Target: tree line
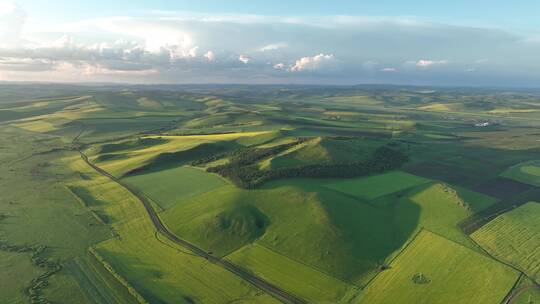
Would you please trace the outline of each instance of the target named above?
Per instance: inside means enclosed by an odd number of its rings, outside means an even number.
[[[216,173],[228,179],[239,187],[248,189],[257,187],[266,181],[283,178],[299,178],[303,177],[312,178],[348,178],[369,175],[383,172],[389,170],[394,170],[399,168],[408,161],[408,156],[399,149],[393,148],[388,145],[377,148],[369,159],[361,161],[345,163],[325,164],[317,164],[295,167],[264,170],[260,170],[255,162],[285,150],[291,147],[293,143],[264,149],[244,149],[233,156],[228,164],[212,167],[207,169],[208,172]]]

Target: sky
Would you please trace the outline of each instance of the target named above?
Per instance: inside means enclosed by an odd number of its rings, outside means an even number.
[[[462,0],[447,1],[393,0],[363,1],[247,0],[111,1],[24,0],[7,2],[0,0],[0,81],[167,83],[339,84],[380,84],[464,86],[535,87],[540,86],[540,1]]]

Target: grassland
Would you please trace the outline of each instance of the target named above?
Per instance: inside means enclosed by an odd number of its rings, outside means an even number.
[[[531,202],[521,206],[507,213],[501,215],[496,218],[471,235],[474,239],[491,253],[497,257],[509,262],[525,272],[533,279],[538,282],[540,279],[540,238],[538,235],[538,224],[540,220],[540,203]]]
[[[146,195],[159,204],[162,209],[167,209],[173,206],[180,201],[212,190],[228,184],[225,180],[218,176],[213,174],[207,173],[199,169],[188,167],[177,167],[148,173],[135,175],[124,178],[126,182],[143,191]]]
[[[185,201],[163,213],[162,217],[174,232],[218,255],[225,255],[247,245],[254,243],[260,244],[294,260],[299,261],[345,281],[363,284],[378,272],[377,268],[388,260],[406,243],[409,237],[424,226],[472,248],[476,248],[460,231],[456,224],[471,215],[475,208],[481,209],[495,201],[491,198],[467,191],[467,198],[472,199],[465,204],[458,193],[447,186],[412,177],[419,185],[410,187],[404,191],[397,188],[395,192],[372,201],[360,201],[336,191],[328,190],[326,185],[334,185],[336,181],[293,180],[272,183],[260,190],[241,190],[231,186],[223,187]],[[387,174],[382,177],[371,177],[372,188],[388,183]],[[389,173],[400,176],[411,177],[401,173]],[[295,231],[292,236],[289,231]]]
[[[239,139],[243,137],[252,137],[264,134],[266,132],[246,132],[244,133],[234,133],[211,135],[166,136],[145,136],[140,138],[141,141],[148,140],[159,140],[156,144],[131,148],[127,150],[120,150],[105,154],[109,157],[103,158],[103,153],[101,158],[97,157],[91,159],[104,169],[115,176],[122,176],[130,171],[138,168],[158,157],[167,153],[170,153],[189,150],[203,144],[214,143],[222,141],[227,141]],[[90,154],[102,151],[98,149],[97,151],[90,151]]]
[[[79,203],[63,185],[73,173],[58,160],[66,154],[62,151],[47,153],[42,153],[62,146],[62,142],[53,137],[31,133],[14,128],[2,127],[0,131],[3,143],[0,156],[0,190],[2,194],[0,198],[0,243],[12,246],[42,246],[46,249],[39,256],[46,260],[59,262],[63,266],[76,257],[85,255],[89,246],[110,237],[109,229],[103,226],[92,216],[91,212]],[[37,266],[31,259],[32,252],[10,252],[0,251],[3,256],[1,270],[4,290],[0,292],[0,303],[19,303],[28,301],[26,290],[31,287],[32,280],[45,272],[47,268]],[[79,289],[76,278],[63,267],[62,270],[47,279],[48,286],[39,292],[39,298],[61,303],[67,294],[77,303],[92,303],[92,299],[87,298]]]
[[[165,302],[169,299],[176,299],[180,302],[200,301],[207,303],[221,303],[225,301],[236,301],[243,300],[247,301],[274,302],[273,298],[261,293],[253,287],[232,274],[208,261],[194,255],[177,246],[156,233],[141,203],[126,190],[114,182],[96,173],[80,159],[65,160],[77,171],[90,178],[76,181],[75,185],[86,188],[96,199],[104,203],[100,206],[95,207],[95,211],[105,213],[115,237],[94,246],[95,250],[123,277],[149,302]],[[221,287],[214,283],[220,281]]]
[[[423,229],[406,250],[393,261],[389,269],[382,272],[365,291],[362,297],[362,303],[500,303],[519,277],[517,272],[483,255],[428,231]]]
[[[489,220],[503,213],[472,236],[494,256],[525,270],[530,277],[538,276],[535,212],[529,204],[507,213],[511,206],[540,199],[538,172],[540,94],[533,92],[461,91],[446,89],[343,87],[270,87],[220,86],[180,87],[78,86],[0,85],[0,246],[0,274],[0,303],[31,301],[25,290],[37,290],[35,299],[61,303],[67,298],[76,303],[136,303],[139,296],[152,303],[273,303],[277,300],[212,262],[194,255],[157,232],[143,206],[129,191],[91,169],[79,156],[78,149],[89,155],[92,162],[150,198],[161,219],[176,236],[200,247],[213,258],[222,258],[311,303],[420,303],[455,302],[500,303],[518,277],[514,271],[488,256],[457,225],[473,217]],[[292,168],[310,168],[316,172],[324,166],[340,168],[368,159],[381,147],[393,149],[408,157],[402,167],[354,179],[332,174],[332,178],[301,178],[285,175]],[[204,170],[236,161],[249,173],[279,171],[283,174],[248,191]],[[47,276],[44,285],[36,289],[31,281],[52,268],[36,266],[41,263],[61,268]],[[493,125],[480,129],[474,124],[489,120]],[[536,297],[532,289],[518,301],[529,295]]]
[[[383,224],[384,213],[331,191],[312,191],[316,186],[316,182],[299,180],[269,185],[269,189],[253,190],[241,190],[232,186],[222,187],[177,205],[162,214],[162,218],[174,232],[218,255],[224,255],[256,241],[275,251],[340,278],[355,281],[370,273],[376,266],[378,261],[398,247],[392,237],[392,227]]]

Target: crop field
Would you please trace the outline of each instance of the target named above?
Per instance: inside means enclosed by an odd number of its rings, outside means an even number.
[[[517,280],[519,276],[517,272],[483,255],[428,231],[423,229],[406,250],[393,261],[388,270],[382,272],[365,291],[361,299],[363,303],[500,303]]]
[[[509,262],[525,272],[532,278],[538,282],[540,279],[540,238],[538,230],[538,223],[540,220],[540,204],[535,202],[530,202],[515,209],[499,216],[471,235],[474,239],[491,253],[496,256]]]
[[[509,169],[502,174],[502,176],[527,184],[540,187],[540,161],[533,161],[515,166]]]
[[[540,96],[525,91],[506,94],[482,91],[424,90],[401,88],[270,86],[138,86],[60,86],[54,89],[36,84],[0,86],[0,158],[0,303],[64,303],[66,298],[75,303],[356,303],[501,303],[507,295],[517,294],[512,303],[527,303],[539,299],[536,289],[519,289],[534,284],[526,276],[538,281],[539,268],[537,228],[540,197],[538,166]],[[485,120],[494,124],[486,127],[475,126]]]

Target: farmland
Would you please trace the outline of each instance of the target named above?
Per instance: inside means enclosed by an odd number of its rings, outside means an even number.
[[[446,303],[450,302],[487,303],[498,303],[502,301],[506,294],[519,277],[515,271],[467,248],[447,240],[424,229],[409,246],[405,252],[394,260],[390,269],[378,276],[366,291],[362,300],[368,303],[394,303],[398,302],[411,303]],[[385,297],[380,297],[381,292],[385,293]]]
[[[515,209],[499,216],[471,235],[478,243],[495,255],[511,263],[522,270],[531,278],[536,281],[540,281],[540,239],[538,236],[538,226],[537,224],[540,219],[540,204],[535,202],[530,202]]]
[[[511,168],[502,174],[502,176],[535,186],[540,186],[540,161],[534,161],[520,164]]]
[[[66,297],[77,303],[344,303],[501,303],[508,295],[517,294],[516,301],[537,297],[533,288],[520,293],[520,287],[538,284],[538,243],[536,230],[540,197],[537,169],[540,135],[532,130],[539,127],[540,94],[533,92],[504,93],[437,89],[419,92],[416,88],[224,86],[141,87],[117,86],[89,88],[74,86],[59,87],[57,94],[41,94],[42,86],[29,84],[16,95],[0,96],[0,184],[0,303],[47,302],[61,303]],[[498,123],[482,129],[474,124],[485,119]]]

